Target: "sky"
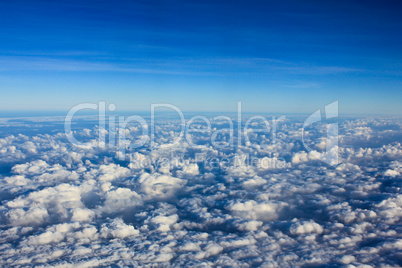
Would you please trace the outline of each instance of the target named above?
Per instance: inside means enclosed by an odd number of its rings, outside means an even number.
[[[147,111],[152,103],[170,103],[185,111],[235,111],[239,100],[245,112],[311,113],[334,101],[339,101],[339,113],[344,114],[401,114],[402,83],[402,34],[401,2],[396,1],[181,1],[0,1],[0,110],[25,111],[66,111],[78,103],[104,101],[115,104],[118,110]]]

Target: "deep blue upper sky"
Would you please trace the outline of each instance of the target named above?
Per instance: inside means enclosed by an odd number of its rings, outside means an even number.
[[[237,101],[242,101],[244,110],[253,112],[306,113],[312,112],[338,99],[341,113],[382,113],[401,114],[402,88],[401,48],[402,44],[402,3],[397,1],[197,1],[0,1],[0,110],[65,110],[78,103],[103,101],[116,104],[120,110],[148,110],[150,103],[167,102],[186,110],[214,111],[235,110]]]

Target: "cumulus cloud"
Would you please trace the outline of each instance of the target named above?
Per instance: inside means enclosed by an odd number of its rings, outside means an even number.
[[[16,122],[9,119],[0,120],[13,134],[5,133],[0,138],[0,267],[94,267],[98,266],[135,267],[143,266],[208,267],[218,266],[233,267],[300,267],[329,266],[371,267],[384,266],[397,267],[402,265],[400,253],[402,246],[400,232],[402,212],[401,176],[402,146],[400,140],[402,129],[401,121],[391,118],[347,118],[339,121],[339,164],[332,166],[317,160],[317,156],[322,157],[326,146],[326,125],[319,125],[309,131],[306,141],[314,151],[310,151],[301,144],[300,123],[297,118],[287,118],[285,124],[278,124],[275,143],[266,135],[250,133],[250,142],[260,144],[253,147],[240,143],[236,148],[218,149],[208,145],[195,150],[183,142],[157,149],[147,146],[136,148],[127,146],[126,151],[131,157],[121,161],[116,147],[99,147],[97,141],[99,131],[108,136],[111,132],[100,129],[90,117],[82,119],[85,125],[74,132],[76,138],[87,143],[83,146],[76,146],[69,143],[61,129],[55,129],[62,119],[52,118],[34,119]],[[168,144],[178,136],[180,122],[168,118],[155,125],[156,144]],[[196,161],[194,156],[199,153],[206,159],[225,159],[225,166],[216,166],[207,161]],[[126,137],[140,137],[142,131],[136,124],[125,129]],[[171,157],[175,158],[174,165],[163,166],[156,160]],[[219,123],[212,125],[212,129],[220,129],[225,126]],[[226,145],[229,139],[222,134],[221,143]],[[265,162],[253,163],[252,156]],[[47,124],[53,124],[52,131],[48,131]],[[209,141],[204,137],[200,137],[203,144]]]
[[[124,239],[124,238],[137,236],[140,232],[133,227],[133,226],[125,224],[121,218],[115,218],[111,223],[102,225],[100,232],[101,237],[106,238],[119,238]]]
[[[290,231],[290,233],[296,235],[303,234],[307,234],[314,233],[319,234],[323,233],[324,230],[321,225],[320,225],[313,221],[303,222],[297,221],[291,226]]]
[[[127,188],[116,188],[118,189],[107,191],[105,194],[105,200],[103,205],[101,208],[102,211],[108,213],[113,213],[120,212],[127,209],[140,205],[142,202],[141,196],[134,191]]]
[[[79,187],[67,184],[62,184],[55,187],[51,187],[35,192],[30,193],[27,197],[20,197],[6,203],[3,207],[7,208],[6,216],[10,224],[15,226],[26,225],[33,225],[42,224],[48,222],[58,222],[68,220],[73,216],[76,209],[85,207],[81,201],[81,192]]]
[[[173,197],[176,192],[185,184],[185,181],[181,179],[166,175],[144,173],[140,176],[139,181],[142,190],[145,196],[145,198],[150,199],[156,198],[161,199]]]
[[[258,203],[253,200],[242,202],[236,202],[229,205],[228,209],[236,216],[256,220],[267,221],[276,220],[279,216],[280,211],[288,205],[283,202],[266,202]]]

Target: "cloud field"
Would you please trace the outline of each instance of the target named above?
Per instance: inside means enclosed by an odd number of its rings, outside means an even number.
[[[278,126],[275,143],[270,143],[271,136],[263,134],[250,134],[250,141],[266,146],[250,146],[244,143],[234,148],[218,149],[208,145],[207,138],[202,133],[194,134],[194,141],[207,146],[195,149],[182,141],[172,147],[159,146],[156,150],[147,145],[137,148],[127,146],[125,153],[129,156],[122,160],[116,147],[101,147],[97,145],[98,127],[84,120],[75,125],[75,138],[88,143],[82,146],[71,144],[64,135],[61,118],[37,118],[20,120],[0,119],[0,267],[94,267],[101,266],[124,267],[143,266],[182,267],[337,267],[341,266],[354,267],[402,266],[402,123],[399,118],[385,117],[349,117],[339,121],[339,164],[331,166],[314,158],[325,148],[325,125],[318,125],[310,129],[306,140],[314,151],[306,151],[301,141],[301,121],[297,118],[288,118]],[[166,143],[177,136],[178,128],[174,119],[159,121],[155,127],[157,144]],[[125,135],[132,140],[138,139],[141,132],[136,125],[127,126]],[[200,153],[206,159],[227,159],[222,166],[196,159]],[[252,158],[265,160],[268,165],[247,163]],[[174,159],[174,164],[167,165],[158,159]],[[217,135],[223,145],[227,140],[226,135]],[[212,125],[219,130],[220,124]],[[112,134],[106,130],[107,138]]]

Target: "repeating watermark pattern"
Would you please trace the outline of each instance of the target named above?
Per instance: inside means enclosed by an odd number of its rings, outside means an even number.
[[[98,129],[97,146],[101,148],[116,148],[120,160],[130,160],[132,166],[145,168],[149,165],[159,166],[164,165],[174,166],[175,164],[182,165],[186,160],[181,158],[179,162],[176,155],[169,158],[152,159],[152,158],[138,160],[126,151],[132,152],[137,149],[146,147],[152,150],[164,150],[182,145],[198,150],[213,148],[218,151],[247,147],[260,150],[268,150],[276,144],[278,124],[285,124],[286,116],[274,116],[269,119],[261,115],[256,115],[249,117],[243,123],[242,106],[240,101],[237,106],[237,118],[221,115],[210,118],[203,115],[196,115],[186,119],[183,112],[176,106],[166,103],[152,104],[150,108],[150,118],[137,115],[125,116],[107,115],[107,113],[116,111],[116,107],[113,103],[106,106],[105,102],[85,103],[79,104],[70,109],[65,119],[65,133],[69,141],[76,146],[89,146],[89,144],[77,140],[72,129],[73,120],[77,113],[86,109],[97,111],[99,120]],[[321,112],[318,110],[309,116],[302,126],[301,139],[306,151],[319,160],[330,165],[338,165],[338,123],[327,124],[327,132],[325,152],[319,153],[311,148],[305,140],[306,128],[315,123],[322,121]],[[234,167],[240,164],[254,165],[259,168],[284,168],[289,167],[289,163],[279,156],[263,157],[246,156],[246,160],[238,161],[242,157],[237,154],[229,159],[221,158],[204,158],[202,165],[224,170],[230,166]],[[158,117],[156,113],[158,109],[167,109],[176,114],[180,119],[174,123],[175,128],[174,133],[169,133],[169,138],[164,137],[159,131],[157,121]],[[325,106],[325,119],[330,119],[338,116],[338,101]],[[129,137],[130,132],[128,129],[134,126],[137,132],[135,140]],[[193,158],[193,162],[200,163],[199,158]],[[256,135],[264,138],[259,140],[255,139]],[[202,136],[201,142],[196,140]]]

